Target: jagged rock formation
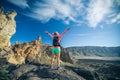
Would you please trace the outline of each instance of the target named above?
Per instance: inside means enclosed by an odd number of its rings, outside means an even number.
[[[27,43],[20,44],[19,42],[16,42],[14,46],[13,45],[8,53],[7,55],[6,53],[6,57],[9,63],[15,64],[15,65],[19,64],[19,65],[27,63],[32,63],[36,62],[41,63],[42,61],[41,60],[41,56],[44,56],[45,55],[45,53],[41,48],[40,37],[38,37],[38,39],[34,41]],[[46,58],[47,56],[48,55],[45,56]],[[44,60],[46,59],[45,57]]]
[[[41,37],[38,37],[38,39],[30,42],[21,44],[18,42],[14,43],[16,44],[10,47],[11,48],[5,47],[4,48],[0,50],[0,56],[2,57],[6,57],[9,63],[11,63],[16,65],[20,64],[18,65],[29,63],[37,63],[46,64],[50,64],[51,62],[50,63],[51,59],[51,53],[52,55],[51,51],[51,47],[48,45],[41,43]],[[62,53],[61,51],[61,62],[65,63],[63,62],[72,63],[73,65],[73,60],[71,58],[69,54],[65,49],[61,47],[62,51],[61,49]],[[57,63],[57,60],[56,61]]]
[[[70,56],[69,52],[68,51],[67,52],[65,48],[61,47],[61,60],[65,62],[68,62],[72,64],[74,63]]]
[[[15,11],[11,12],[4,12],[4,11],[3,7],[0,7],[0,48],[2,48],[6,46],[8,46],[9,48],[10,44],[10,39],[12,35],[16,32],[16,23],[14,19],[14,18],[17,14]]]

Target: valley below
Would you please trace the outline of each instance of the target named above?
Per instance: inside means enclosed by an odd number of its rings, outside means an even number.
[[[88,70],[94,72],[98,75],[99,75],[99,79],[102,80],[120,80],[120,62],[119,58],[115,58],[111,60],[112,59],[107,57],[107,60],[105,57],[102,59],[97,57],[95,58],[91,57],[93,58],[87,57],[83,57],[85,58],[74,59],[75,63],[75,65],[73,66],[83,69]],[[82,73],[81,74],[82,76]]]
[[[74,62],[74,67],[76,67],[82,69],[88,70],[93,72],[97,74],[98,75],[100,80],[120,80],[120,47],[107,47],[91,46],[85,46],[83,47],[69,47],[65,49],[68,51],[69,51],[70,55]],[[74,70],[79,73],[78,74],[82,75],[86,73],[84,73],[79,72],[79,70],[78,69]]]

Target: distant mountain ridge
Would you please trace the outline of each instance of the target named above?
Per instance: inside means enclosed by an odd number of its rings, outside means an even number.
[[[120,57],[120,46],[116,47],[106,47],[92,46],[86,46],[82,47],[69,47],[65,49],[69,52],[70,52],[71,55],[76,56],[92,56],[105,57]]]

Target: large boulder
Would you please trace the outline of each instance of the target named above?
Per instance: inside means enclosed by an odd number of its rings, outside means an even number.
[[[10,46],[10,39],[12,35],[16,32],[16,23],[14,19],[14,17],[18,14],[14,11],[10,12],[4,12],[4,11],[3,7],[0,7],[0,48],[2,48],[6,46],[10,47],[8,46]]]
[[[18,79],[25,74],[30,72],[31,71],[37,70],[37,66],[33,65],[29,65],[25,64],[26,65],[22,65],[16,69],[11,72],[11,77],[13,80],[17,80]]]
[[[61,60],[64,62],[68,62],[72,64],[73,64],[73,60],[72,60],[68,51],[66,51],[66,49],[62,47],[61,48]]]

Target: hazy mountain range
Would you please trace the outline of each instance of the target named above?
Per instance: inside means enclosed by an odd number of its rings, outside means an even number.
[[[93,57],[91,56],[95,57],[93,56],[102,57],[120,57],[120,46],[118,47],[105,47],[91,46],[86,46],[84,47],[70,47],[66,48],[67,52],[68,50],[72,56],[90,56]]]

